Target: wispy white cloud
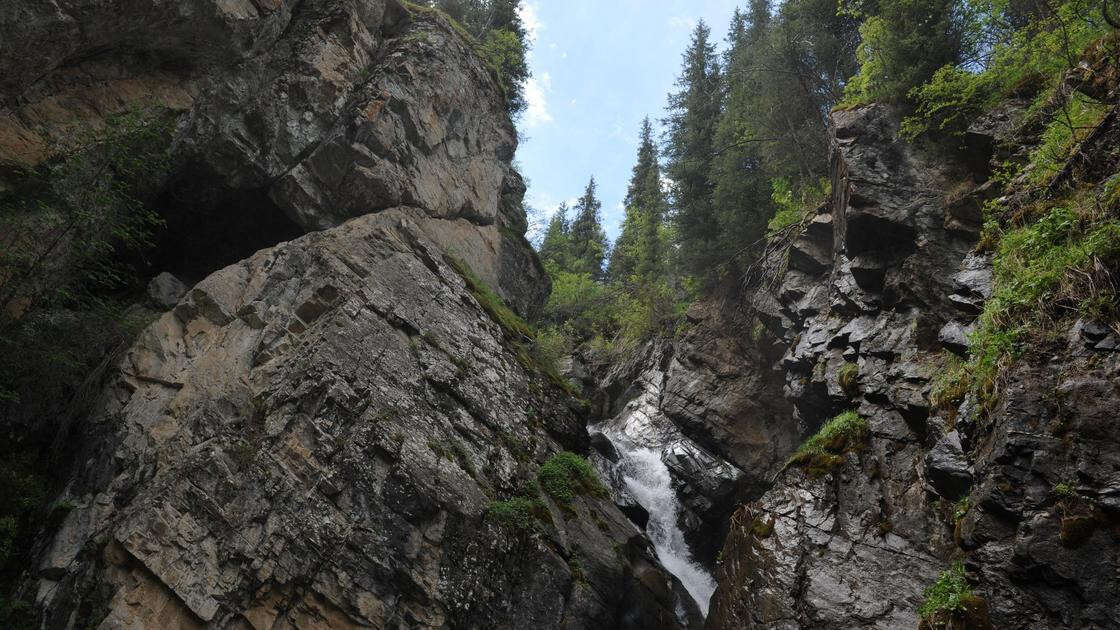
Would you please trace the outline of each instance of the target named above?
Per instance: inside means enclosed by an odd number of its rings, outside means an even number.
[[[685,16],[673,16],[668,19],[668,24],[671,28],[679,30],[692,31],[696,25],[696,21],[694,18]]]
[[[530,43],[537,41],[540,32],[543,30],[544,26],[539,17],[539,13],[536,2],[521,2],[518,7],[517,11],[525,28]]]
[[[538,72],[526,81],[525,88],[525,95],[527,106],[525,112],[524,121],[528,129],[551,123],[553,119],[548,109],[547,93],[551,91],[551,75],[547,72]]]

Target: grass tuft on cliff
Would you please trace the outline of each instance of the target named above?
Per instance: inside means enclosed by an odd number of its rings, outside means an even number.
[[[918,613],[923,623],[920,627],[926,628],[957,627],[991,627],[985,624],[987,620],[987,606],[982,598],[974,596],[965,576],[963,563],[957,560],[950,569],[941,573],[936,582],[924,590],[924,600],[918,609]],[[967,625],[950,625],[954,620],[963,622]]]
[[[538,472],[538,480],[542,489],[560,504],[567,505],[578,495],[587,495],[604,496],[606,491],[589,462],[584,458],[572,452],[564,451],[549,458]]]
[[[505,501],[496,501],[490,504],[485,513],[485,519],[498,525],[516,531],[530,533],[538,531],[542,524],[552,523],[551,518],[546,507],[539,497],[532,497],[518,496]]]
[[[1120,268],[1120,222],[1107,202],[1107,184],[1102,191],[1083,189],[1063,199],[1039,201],[1009,221],[998,233],[993,261],[994,294],[987,302],[979,319],[979,329],[971,336],[970,361],[949,371],[934,388],[935,405],[948,405],[960,400],[964,391],[972,392],[986,408],[991,408],[998,395],[997,376],[1030,346],[1044,343],[1058,331],[1065,331],[1074,318],[1087,318],[1115,327],[1120,319],[1120,281],[1110,270]]]
[[[468,264],[458,258],[447,256],[446,259],[449,265],[463,278],[472,294],[483,308],[495,322],[499,324],[509,337],[514,338],[532,339],[532,332],[528,324],[508,307],[502,298],[495,293],[473,270]]]
[[[828,473],[843,463],[843,454],[863,447],[870,433],[869,423],[853,409],[840,414],[822,426],[817,433],[807,439],[788,460],[787,465],[802,468],[811,477],[816,478]]]
[[[510,309],[503,299],[494,292],[473,270],[467,263],[455,257],[445,256],[446,261],[463,279],[471,293],[483,309],[503,330],[508,340],[513,344],[515,355],[522,366],[528,370],[536,370],[545,375],[549,380],[572,396],[578,397],[580,393],[576,386],[560,374],[556,364],[560,352],[556,347],[556,340],[549,334],[540,339],[525,321]]]

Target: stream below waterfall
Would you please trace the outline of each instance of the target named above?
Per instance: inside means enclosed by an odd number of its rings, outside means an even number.
[[[741,474],[738,469],[708,453],[682,434],[678,428],[657,409],[663,377],[658,370],[643,375],[640,383],[643,387],[640,394],[628,402],[617,415],[589,428],[592,434],[600,433],[613,445],[614,457],[593,457],[605,479],[609,479],[616,499],[620,504],[636,503],[647,512],[649,517],[644,529],[663,567],[676,577],[696,603],[703,616],[707,616],[710,599],[715,589],[714,579],[706,567],[696,560],[682,529],[682,517],[685,510],[669,462],[689,458],[703,463],[706,473],[715,478],[737,479]]]

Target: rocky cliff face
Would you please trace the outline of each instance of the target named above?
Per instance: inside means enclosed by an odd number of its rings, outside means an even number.
[[[408,627],[603,627],[630,615],[637,627],[676,627],[670,584],[632,525],[609,502],[588,496],[566,505],[548,499],[525,528],[484,516],[497,500],[518,495],[534,477],[538,461],[563,448],[582,450],[587,440],[579,409],[570,407],[566,395],[520,364],[501,327],[489,320],[462,278],[445,262],[440,248],[415,223],[424,213],[403,207],[372,215],[267,250],[207,278],[143,334],[121,364],[121,374],[105,391],[102,410],[87,425],[81,465],[65,495],[75,506],[42,558],[38,599],[52,628],[90,621],[108,627]]]
[[[699,623],[679,600],[680,585],[660,567],[646,538],[596,488],[578,485],[575,497],[541,491],[535,483],[542,463],[563,449],[587,453],[586,410],[540,372],[526,353],[516,319],[486,287],[492,287],[517,311],[530,314],[548,292],[547,280],[524,238],[523,183],[510,164],[517,140],[496,81],[468,43],[442,17],[389,0],[182,2],[60,2],[0,10],[0,162],[6,182],[67,147],[70,126],[96,126],[113,114],[139,106],[176,120],[173,171],[161,200],[169,226],[161,252],[211,250],[237,238],[207,240],[206,234],[273,224],[289,240],[255,253],[236,249],[194,257],[188,275],[206,276],[183,295],[172,278],[158,278],[153,291],[173,307],[140,335],[105,386],[95,412],[81,427],[76,467],[59,501],[74,507],[48,538],[29,582],[46,627],[297,628],[678,628]],[[223,256],[241,261],[221,269],[205,267]],[[25,63],[30,51],[44,52],[36,66]]]
[[[968,627],[1105,628],[1120,618],[1115,595],[1116,515],[1111,498],[1116,492],[1111,442],[1120,399],[1114,332],[1082,321],[1051,347],[1032,352],[999,380],[999,407],[982,416],[969,396],[959,409],[938,410],[929,403],[932,379],[944,368],[944,351],[964,353],[972,323],[992,289],[990,261],[972,250],[978,238],[981,203],[990,196],[987,163],[994,145],[1025,142],[1008,136],[1007,112],[992,115],[970,130],[967,150],[954,155],[920,149],[897,138],[898,115],[888,107],[875,105],[834,113],[833,198],[788,248],[788,267],[775,291],[760,291],[751,298],[758,317],[785,352],[776,366],[785,376],[785,393],[795,410],[792,418],[807,436],[836,414],[850,408],[869,421],[869,435],[824,467],[787,466],[765,492],[734,513],[717,572],[718,586],[707,628],[915,628],[923,592],[955,558],[963,558],[976,595]]]
[[[548,292],[548,281],[522,238],[526,223],[520,204],[525,185],[510,165],[517,139],[491,72],[447,22],[436,14],[411,12],[394,0],[355,0],[320,3],[281,1],[88,2],[74,1],[13,7],[0,14],[0,37],[8,44],[0,55],[0,181],[69,147],[78,128],[95,127],[114,114],[140,107],[177,115],[176,154],[180,161],[171,196],[193,199],[182,212],[202,213],[203,199],[227,200],[237,192],[258,192],[253,201],[231,211],[259,215],[263,221],[282,214],[301,230],[322,229],[368,213],[402,205],[421,208],[426,216],[417,225],[449,252],[465,260],[520,311],[531,311]]]

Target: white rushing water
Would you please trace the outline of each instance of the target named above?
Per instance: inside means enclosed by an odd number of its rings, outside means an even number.
[[[613,469],[615,483],[621,482],[621,488],[650,514],[645,533],[652,542],[661,565],[678,578],[706,618],[711,596],[715,589],[714,579],[703,566],[694,560],[677,520],[683,508],[673,487],[671,473],[663,458],[669,450],[689,441],[657,410],[662,374],[647,374],[644,391],[627,405],[619,415],[591,429],[603,433],[619,453],[618,462],[604,464]]]
[[[715,589],[714,579],[704,568],[694,561],[678,524],[680,504],[672,487],[669,469],[662,460],[660,452],[647,448],[626,449],[625,445],[611,439],[621,455],[621,465],[625,487],[632,497],[648,511],[650,516],[646,531],[663,566],[680,580],[685,588],[697,603],[703,615],[707,616],[709,601]]]

